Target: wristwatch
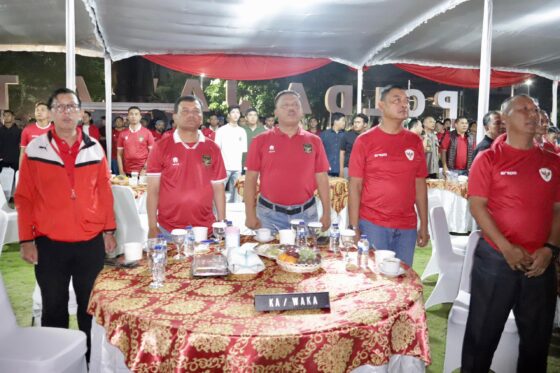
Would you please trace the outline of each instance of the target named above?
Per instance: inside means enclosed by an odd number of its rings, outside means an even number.
[[[550,249],[552,253],[552,259],[555,260],[559,257],[560,253],[560,247],[559,247],[547,242],[547,243],[544,244],[544,247],[546,247]]]

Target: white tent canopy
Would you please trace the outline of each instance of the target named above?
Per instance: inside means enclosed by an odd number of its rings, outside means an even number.
[[[166,0],[162,1],[140,0],[76,0],[76,54],[101,57],[105,51],[113,61],[136,55],[169,53],[180,54],[218,53],[327,58],[356,67],[397,62],[472,68],[479,66],[483,8],[484,0],[294,0],[274,1],[252,0]],[[492,66],[507,70],[529,72],[556,80],[560,78],[560,4],[559,0],[494,0]],[[65,0],[0,0],[0,51],[65,51]]]

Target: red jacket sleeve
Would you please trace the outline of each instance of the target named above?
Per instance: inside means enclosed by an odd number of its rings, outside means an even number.
[[[31,175],[33,175],[32,167],[27,157],[27,154],[24,154],[19,171],[19,179],[14,198],[16,207],[18,214],[18,229],[20,241],[29,241],[34,240],[35,236],[34,227],[34,219],[33,208],[35,204],[35,198],[37,195],[36,187]]]
[[[98,182],[98,187],[99,199],[100,203],[106,210],[106,215],[105,222],[104,231],[116,229],[116,224],[113,206],[113,197],[110,180],[110,175],[107,160],[105,155],[99,165]]]

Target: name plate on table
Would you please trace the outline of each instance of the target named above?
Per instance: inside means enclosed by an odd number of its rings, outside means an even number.
[[[330,309],[330,301],[328,292],[318,292],[316,293],[297,293],[275,294],[271,294],[255,295],[255,307],[257,311],[269,311],[292,310],[326,309]]]

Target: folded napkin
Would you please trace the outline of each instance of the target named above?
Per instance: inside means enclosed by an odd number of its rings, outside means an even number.
[[[265,270],[265,265],[253,249],[258,243],[246,243],[238,248],[230,248],[227,253],[228,265],[229,271],[234,274],[255,274]]]

